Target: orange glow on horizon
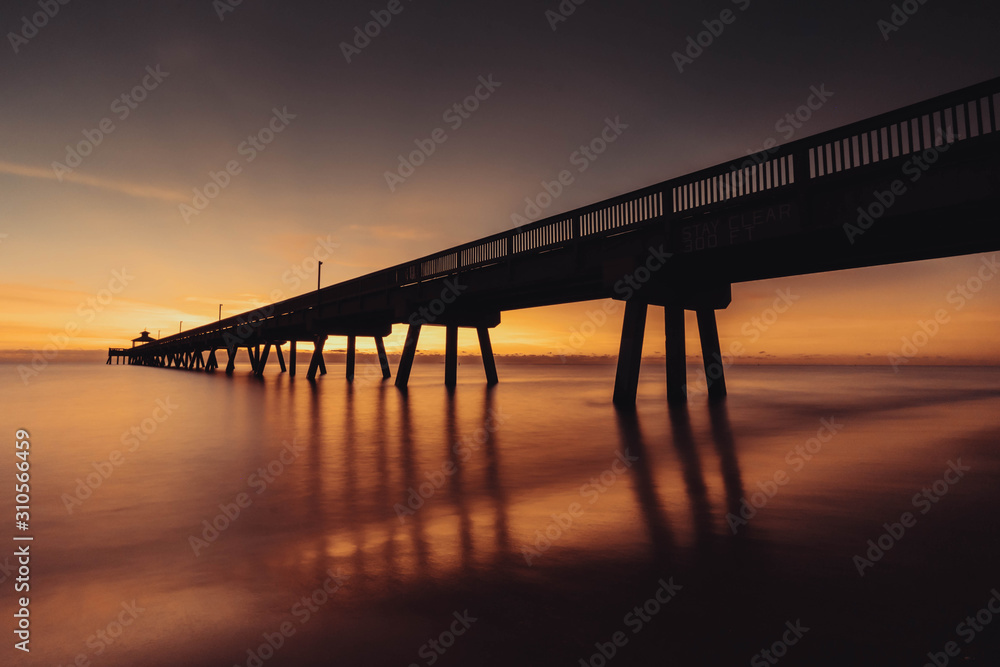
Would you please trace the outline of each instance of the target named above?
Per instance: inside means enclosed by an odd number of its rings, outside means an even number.
[[[904,355],[908,340],[913,364],[997,364],[1000,359],[995,343],[1000,333],[1000,282],[982,282],[979,291],[960,290],[984,263],[984,256],[977,256],[797,277],[735,285],[731,307],[717,313],[722,351],[744,363],[887,363],[888,354]],[[111,295],[110,284],[88,291],[68,280],[54,281],[50,287],[4,284],[0,301],[8,322],[0,334],[0,350],[37,350],[53,343],[66,350],[97,350],[128,345],[143,327],[162,337],[176,332],[182,320],[184,330],[212,322],[218,315],[218,302],[223,302],[223,317],[247,311],[273,297],[284,298],[313,288],[310,261],[290,261],[279,287],[260,293],[233,291],[216,299],[198,295],[198,279],[192,276],[189,284],[177,281],[140,293],[130,285]],[[503,313],[501,325],[491,332],[497,355],[582,356],[616,356],[624,304],[610,300],[571,304]],[[655,357],[664,353],[662,308],[649,308],[644,354]],[[444,328],[429,325],[422,330],[419,350],[430,354],[444,350]],[[687,313],[687,347],[689,358],[701,355],[694,313]],[[478,342],[472,330],[462,330],[459,339],[460,354],[478,354]],[[391,354],[401,351],[406,325],[395,325],[385,345]],[[294,233],[285,237],[284,260],[296,255],[287,248],[316,240]],[[374,342],[361,337],[358,342],[359,352],[374,352]],[[327,343],[329,352],[343,351],[345,342],[334,337]],[[174,294],[155,305],[147,299],[168,293]],[[238,273],[231,283],[244,278]]]

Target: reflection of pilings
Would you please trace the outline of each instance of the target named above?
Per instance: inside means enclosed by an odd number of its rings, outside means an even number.
[[[308,446],[307,463],[309,470],[308,484],[309,490],[309,511],[313,530],[316,537],[316,547],[317,555],[315,567],[316,576],[320,578],[329,566],[328,543],[330,538],[326,523],[326,514],[323,508],[323,493],[322,482],[323,478],[322,461],[322,425],[323,411],[321,407],[319,388],[311,383],[309,400],[310,409],[309,430],[310,434]],[[295,385],[291,384],[287,389],[294,398]]]
[[[736,455],[734,438],[725,401],[709,401],[709,409],[713,438],[720,460],[721,473],[725,489],[728,512],[738,515],[744,492],[738,461]]]
[[[420,483],[416,478],[411,423],[409,399],[404,392],[400,397],[400,428],[401,460],[403,475],[402,505],[406,507],[409,500],[409,489],[417,490]],[[408,516],[407,521],[410,527],[410,531],[417,563],[417,569],[420,574],[426,573],[428,556],[426,542],[424,537],[423,514],[420,510]]]
[[[657,564],[669,562],[674,546],[674,538],[658,495],[653,472],[655,468],[648,449],[643,441],[637,414],[630,406],[616,411],[622,451],[638,458],[631,465],[631,478],[640,508],[648,528],[654,560]]]
[[[362,516],[358,506],[355,414],[354,393],[354,388],[353,384],[348,384],[346,390],[344,420],[344,498],[343,505],[347,519],[350,523],[353,531],[355,548],[354,557],[355,574],[363,575],[365,570],[364,554],[365,544],[365,533],[364,529],[366,517]],[[356,581],[360,586],[364,586],[364,577],[360,576]]]
[[[671,405],[668,409],[674,444],[681,464],[686,491],[691,503],[695,533],[698,544],[703,547],[712,534],[711,508],[709,503],[700,460],[692,432],[688,407],[686,403]]]
[[[484,447],[486,456],[486,484],[494,500],[496,511],[495,527],[496,539],[496,555],[498,560],[504,559],[511,553],[506,493],[501,482],[499,457],[498,434],[495,406],[495,392],[492,386],[487,386],[485,393],[483,420],[485,435]]]
[[[390,495],[390,477],[389,458],[387,449],[386,426],[387,421],[385,400],[387,387],[382,383],[378,387],[377,412],[377,430],[375,439],[376,447],[376,466],[377,472],[376,503],[378,507],[392,507],[394,499]],[[398,517],[394,511],[390,519],[386,519],[388,533],[384,542],[384,555],[386,576],[390,578],[398,577],[396,558],[396,544],[395,540],[398,522]]]
[[[463,489],[463,463],[457,452],[458,435],[456,421],[456,405],[455,392],[448,390],[447,394],[446,423],[446,446],[448,459],[455,468],[450,477],[451,496],[459,517],[460,546],[462,558],[462,567],[467,570],[472,567],[473,545],[471,520]]]

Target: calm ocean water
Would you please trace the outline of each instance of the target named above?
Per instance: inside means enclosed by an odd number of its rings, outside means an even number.
[[[445,390],[440,364],[417,365],[407,394],[364,375],[350,385],[334,363],[316,384],[269,370],[262,382],[240,368],[234,376],[123,366],[53,364],[25,387],[11,365],[0,365],[4,476],[14,473],[14,430],[25,427],[31,434],[31,654],[14,650],[13,546],[2,551],[3,665],[454,665],[751,664],[924,665],[937,653],[955,664],[999,665],[1000,619],[987,606],[1000,584],[1000,369],[823,367],[735,367],[729,371],[730,397],[718,406],[694,395],[686,408],[667,409],[662,367],[644,367],[637,412],[619,414],[610,403],[614,367],[500,365],[501,385],[487,390],[479,365],[463,363],[455,393]],[[5,539],[13,545],[14,486],[4,483]],[[943,653],[952,641],[958,657]]]

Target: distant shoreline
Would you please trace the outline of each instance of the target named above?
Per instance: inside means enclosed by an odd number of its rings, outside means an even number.
[[[750,357],[739,357],[731,363],[735,366],[807,366],[884,367],[889,366],[888,360],[874,362],[884,357],[872,355],[863,359],[848,359],[814,356],[799,358],[787,358],[770,356],[765,359]],[[501,365],[598,366],[613,365],[617,363],[617,355],[535,355],[495,353],[497,361]],[[107,358],[107,350],[63,350],[46,362],[54,364],[104,364]],[[983,362],[974,360],[932,359],[910,359],[909,366],[932,367],[1000,367],[1000,360]],[[37,350],[0,350],[0,364],[30,364],[41,352]],[[414,362],[419,365],[444,363],[443,352],[418,352]],[[345,362],[345,351],[327,351],[323,357],[334,364]],[[478,354],[459,354],[459,364],[482,364]],[[648,355],[643,357],[643,365],[665,364],[664,355]],[[358,364],[377,363],[376,354],[359,352],[357,358]],[[699,366],[703,363],[700,355],[688,355],[687,360],[688,366]],[[308,365],[308,355],[299,355],[299,365]],[[390,361],[394,367],[399,356],[390,353]],[[246,363],[245,354],[240,356],[238,363]]]

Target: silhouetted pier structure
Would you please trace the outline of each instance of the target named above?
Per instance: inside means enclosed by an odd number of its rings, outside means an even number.
[[[298,341],[315,344],[307,377],[327,373],[322,352],[329,336],[347,336],[346,377],[354,378],[356,337],[374,337],[384,379],[391,375],[382,339],[396,322],[409,325],[395,381],[400,388],[407,385],[422,326],[446,326],[445,384],[456,384],[458,327],[477,329],[488,383],[498,382],[488,331],[499,324],[502,311],[608,298],[627,301],[613,399],[624,406],[635,402],[648,305],[665,307],[668,400],[686,399],[684,310],[696,311],[710,397],[725,395],[724,366],[714,312],[730,305],[732,283],[991,251],[1000,248],[1000,170],[997,107],[1000,102],[1000,78],[992,80],[513,229],[114,354],[138,365],[213,370],[219,367],[217,351],[227,351],[227,372],[232,373],[238,352],[246,349],[254,374],[262,375],[273,348],[281,369],[294,374]],[[286,367],[281,345],[290,343],[290,365]]]
[[[109,348],[108,358],[106,364],[110,366],[114,358],[116,366],[123,358],[127,362],[131,362],[133,355],[129,352],[127,348]],[[138,338],[132,339],[132,348],[134,349],[137,344],[144,344],[152,342],[156,342],[156,340],[150,336],[148,330],[143,330]]]

